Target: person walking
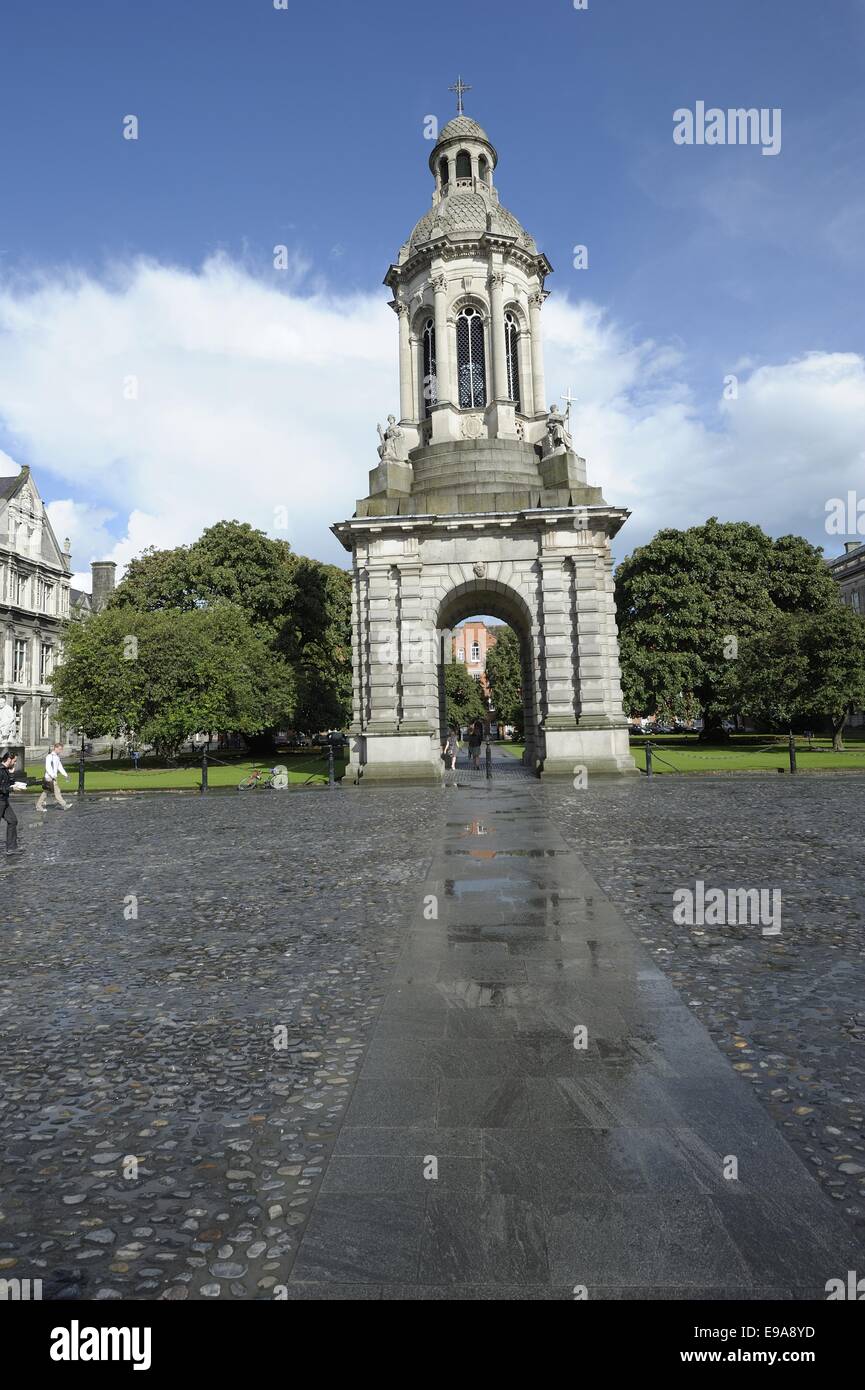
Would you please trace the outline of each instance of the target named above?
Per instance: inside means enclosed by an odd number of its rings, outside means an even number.
[[[480,720],[475,720],[472,726],[468,741],[468,748],[472,763],[472,767],[477,770],[480,766],[480,753],[483,740],[483,727]]]
[[[443,747],[443,758],[447,769],[453,771],[456,769],[456,765],[458,742],[458,729],[452,724],[449,728],[447,738]]]
[[[20,854],[22,851],[17,842],[17,833],[18,819],[10,803],[10,794],[13,789],[18,790],[26,789],[26,783],[14,781],[14,772],[16,764],[16,755],[7,751],[0,758],[0,819],[6,820],[6,855]]]
[[[68,779],[68,775],[62,763],[60,755],[62,747],[61,743],[55,743],[45,759],[45,767],[42,784],[42,791],[37,801],[37,809],[41,812],[47,812],[47,797],[49,792],[53,792],[54,798],[63,809],[70,809],[72,804],[64,800],[59,788],[58,777],[62,776]]]

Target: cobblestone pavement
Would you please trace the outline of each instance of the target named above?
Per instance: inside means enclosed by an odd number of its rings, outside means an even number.
[[[45,1298],[569,1297],[582,1276],[603,1297],[801,1296],[824,1266],[839,1275],[865,1258],[853,1232],[861,1208],[863,899],[858,838],[859,779],[700,781],[599,782],[586,792],[523,781],[466,787],[87,799],[69,812],[22,813],[23,859],[2,869],[3,970],[0,997],[0,1277],[42,1278]],[[776,886],[783,892],[783,934],[768,941],[750,929],[673,927],[671,893],[699,878],[713,886]],[[729,1152],[730,1134],[756,1167],[739,1196],[715,1195],[714,1155]],[[571,1078],[573,1005],[597,1033],[579,1093]],[[441,921],[426,921],[423,904],[431,891],[445,900]],[[419,1170],[427,1155],[439,1155],[440,1179],[432,1186]],[[780,1136],[785,1136],[836,1202],[825,1199]],[[730,1061],[711,1047],[699,1018]]]
[[[865,858],[863,854],[864,779],[805,775],[798,779],[775,777],[741,779],[641,779],[637,785],[597,784],[593,791],[547,790],[546,802],[561,829],[725,1055],[755,1093],[826,1191],[860,1227],[865,1221]],[[676,926],[671,894],[679,887],[694,887],[697,878],[714,888],[773,887],[782,894],[782,931],[775,939],[749,925]]]
[[[67,813],[51,810],[41,822],[29,806],[21,815],[26,856],[2,871],[2,984],[0,994],[0,1276],[42,1278],[44,1298],[269,1297],[288,1271],[356,1072],[359,1058],[402,944],[404,891],[424,876],[441,815],[440,798],[318,790],[302,792],[88,799]]]

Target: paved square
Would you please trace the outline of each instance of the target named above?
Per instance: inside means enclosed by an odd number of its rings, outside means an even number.
[[[21,818],[26,857],[4,869],[0,1273],[42,1279],[46,1298],[571,1298],[580,1286],[592,1297],[825,1297],[825,1281],[865,1267],[862,1231],[863,977],[865,934],[857,823],[860,778],[601,782],[582,792],[515,778],[432,789],[324,790],[255,796],[95,798],[39,820],[29,805]],[[753,928],[674,927],[671,894],[699,878],[718,886],[773,886],[783,891],[783,933],[770,941]],[[739,1179],[723,1176],[733,1156]]]

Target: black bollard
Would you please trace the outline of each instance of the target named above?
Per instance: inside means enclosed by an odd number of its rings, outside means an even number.
[[[486,779],[492,779],[492,766],[491,747],[488,739],[486,746],[486,755],[485,759],[486,763]]]
[[[201,793],[207,792],[208,787],[208,771],[207,750],[205,746],[202,752],[201,783]]]
[[[85,764],[83,739],[79,755],[78,774],[78,781],[77,794],[83,795],[85,788]]]
[[[791,774],[795,774],[797,770],[796,752],[795,739],[792,731],[789,736],[789,754],[790,770]]]
[[[650,741],[647,737],[645,744],[646,770],[646,774],[649,778],[653,775],[652,758],[652,746]]]
[[[328,743],[328,783],[329,787],[335,786],[334,765],[334,750],[332,738]]]

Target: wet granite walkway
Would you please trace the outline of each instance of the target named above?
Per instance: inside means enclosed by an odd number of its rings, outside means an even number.
[[[550,817],[548,798],[517,785],[450,791],[442,843],[408,907],[406,941],[289,1280],[290,1296],[487,1299],[604,1298],[825,1298],[825,1281],[865,1266],[863,1245],[825,1196],[771,1119],[649,956]]]

